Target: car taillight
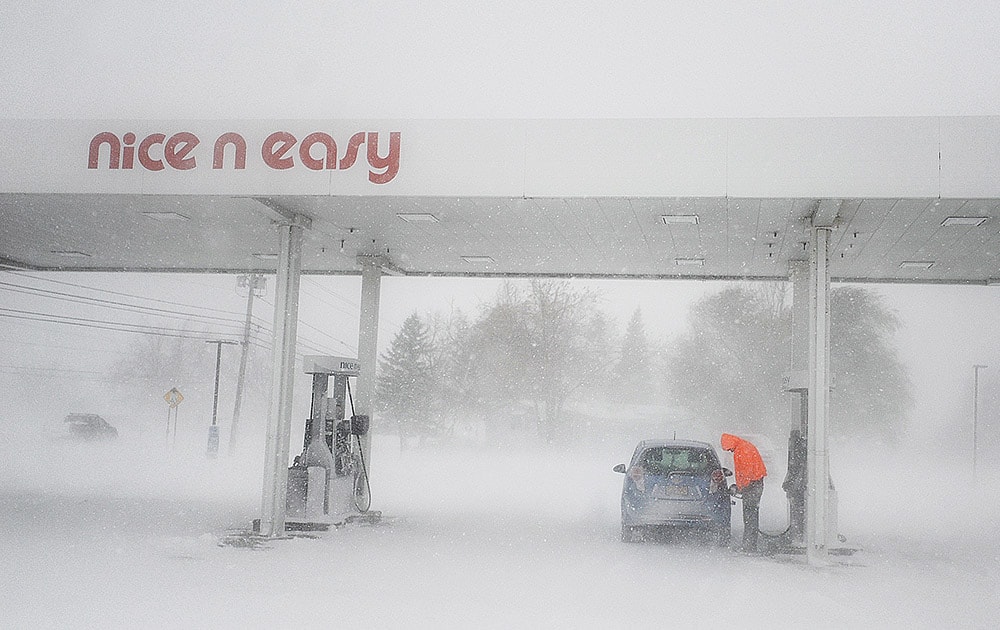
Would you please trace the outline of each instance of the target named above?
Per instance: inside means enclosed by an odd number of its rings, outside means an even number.
[[[629,476],[633,481],[640,493],[641,492],[645,492],[645,470],[640,466],[634,466],[629,471]]]
[[[725,487],[725,475],[724,471],[720,469],[717,469],[711,472],[711,480],[709,488],[709,493],[714,493]]]

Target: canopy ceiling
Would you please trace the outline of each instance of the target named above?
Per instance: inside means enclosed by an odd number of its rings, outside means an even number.
[[[706,278],[785,278],[788,261],[807,259],[808,227],[824,203],[838,213],[831,240],[831,277],[844,280],[985,283],[1000,277],[1000,199],[859,199],[838,201],[802,199],[648,198],[558,198],[550,199],[285,196],[265,199],[219,196],[56,194],[0,194],[3,263],[13,267],[52,270],[241,272],[273,269],[277,243],[274,206],[311,219],[303,251],[304,273],[357,274],[357,255],[380,255],[394,273],[421,275]]]

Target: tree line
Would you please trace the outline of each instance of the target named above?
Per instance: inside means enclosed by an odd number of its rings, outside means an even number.
[[[638,407],[646,413],[680,414],[711,430],[736,430],[782,437],[789,424],[789,395],[782,390],[782,380],[790,366],[791,306],[786,283],[735,284],[699,300],[690,311],[688,329],[673,340],[650,340],[641,311],[636,309],[622,332],[598,307],[598,295],[564,280],[538,279],[520,283],[508,282],[472,317],[455,308],[446,313],[410,314],[378,361],[377,392],[381,428],[399,433],[404,444],[461,439],[491,440],[505,433],[552,443],[578,439],[596,423],[626,422]],[[831,370],[835,380],[830,405],[833,435],[859,435],[892,442],[900,435],[911,401],[908,379],[892,341],[901,323],[876,292],[845,285],[831,291]],[[587,409],[619,410],[596,419]]]
[[[472,315],[458,310],[410,315],[395,334],[378,365],[375,430],[397,433],[407,445],[431,441],[497,442],[509,439],[565,442],[640,426],[655,430],[678,418],[716,433],[723,430],[765,434],[780,442],[786,435],[794,399],[782,390],[782,378],[790,367],[791,307],[787,283],[732,283],[692,305],[685,331],[671,339],[653,339],[647,331],[646,318],[659,316],[636,309],[623,327],[600,310],[600,295],[566,280],[508,281]],[[909,380],[893,343],[901,323],[876,292],[848,284],[831,291],[831,430],[833,437],[852,435],[892,442],[901,436],[912,400]],[[192,403],[211,399],[215,351],[201,340],[138,337],[114,370],[120,394],[136,402],[136,412],[159,419],[165,407],[161,396],[169,386],[179,385]],[[247,421],[262,425],[270,374],[266,350],[252,352],[248,375]],[[224,395],[230,397],[236,362],[236,348],[224,362]]]

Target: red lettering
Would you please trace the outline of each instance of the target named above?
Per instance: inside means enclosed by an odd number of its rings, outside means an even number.
[[[350,138],[346,153],[339,166],[341,170],[347,169],[354,165],[358,155],[360,145],[365,142],[365,132],[358,132]]]
[[[285,157],[285,155],[295,144],[297,140],[291,133],[278,131],[273,133],[266,138],[262,146],[262,157],[265,163],[272,168],[282,170],[288,169],[294,167],[294,160],[290,157]]]
[[[122,169],[132,169],[134,165],[134,157],[135,149],[134,145],[136,138],[135,133],[129,132],[122,137],[123,143],[122,161],[121,165]]]
[[[267,136],[261,146],[261,155],[266,166],[278,170],[287,170],[296,167],[296,152],[302,165],[309,170],[345,170],[355,166],[363,144],[367,145],[366,156],[369,167],[368,180],[376,184],[384,184],[393,180],[399,172],[400,162],[401,132],[389,132],[388,150],[384,155],[379,152],[379,132],[357,132],[348,139],[345,155],[339,157],[337,143],[331,134],[323,132],[311,132],[300,143],[294,135],[285,131],[277,131]],[[151,133],[136,144],[137,135],[129,131],[120,137],[108,131],[95,135],[89,143],[88,169],[98,169],[105,146],[107,146],[107,168],[133,170],[136,156],[141,167],[149,171],[163,171],[167,165],[176,170],[191,170],[197,168],[196,149],[201,141],[195,134],[181,131],[169,137],[162,133]],[[231,169],[246,170],[247,142],[241,134],[229,131],[219,136],[214,143],[212,168],[216,170],[224,169],[228,148],[233,146]],[[161,151],[154,149],[159,144]]]
[[[180,132],[170,137],[165,146],[164,151],[164,157],[168,164],[172,167],[179,170],[189,170],[195,168],[196,162],[195,157],[187,157],[190,153],[200,142],[198,138],[193,134],[188,132]]]
[[[369,132],[367,136],[367,156],[369,165],[374,169],[385,169],[384,173],[378,173],[370,169],[369,179],[372,183],[381,184],[387,183],[393,179],[397,173],[399,168],[400,142],[400,132],[390,132],[389,153],[384,157],[378,156],[378,132]]]
[[[213,163],[213,169],[222,169],[224,161],[224,154],[226,146],[231,145],[234,147],[234,168],[238,170],[246,169],[246,143],[244,139],[240,134],[233,132],[229,132],[224,134],[217,139],[214,146]]]
[[[316,132],[307,136],[303,140],[299,148],[299,155],[302,162],[306,167],[312,170],[335,169],[337,162],[337,147],[335,142],[331,136],[325,133],[320,132]],[[326,149],[326,153],[325,160],[313,158],[310,151],[312,147],[317,144],[322,144]]]
[[[108,165],[109,169],[119,169],[120,150],[121,146],[118,137],[114,134],[110,132],[103,132],[96,135],[90,142],[89,150],[88,169],[98,169],[100,147],[106,143],[109,148],[109,161]]]
[[[143,139],[138,148],[139,161],[142,166],[148,170],[153,171],[159,171],[165,169],[162,160],[157,160],[150,157],[149,152],[150,147],[155,144],[162,144],[165,139],[165,135],[160,133],[154,133]]]

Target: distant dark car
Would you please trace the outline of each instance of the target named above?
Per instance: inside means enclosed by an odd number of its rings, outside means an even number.
[[[64,435],[68,438],[83,441],[102,441],[116,439],[118,435],[118,430],[97,414],[89,414],[75,413],[67,415],[64,421]]]
[[[644,440],[637,445],[629,465],[619,464],[613,470],[625,474],[621,498],[622,541],[631,542],[644,539],[647,534],[667,530],[699,533],[710,537],[719,545],[727,545],[730,539],[732,502],[726,483],[726,476],[732,475],[731,471],[722,467],[714,447],[706,442],[684,440]]]

